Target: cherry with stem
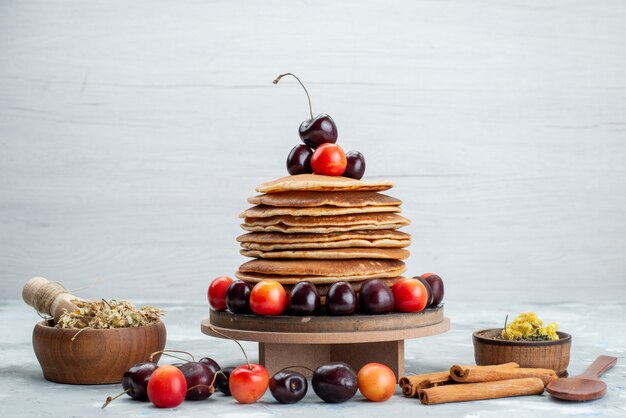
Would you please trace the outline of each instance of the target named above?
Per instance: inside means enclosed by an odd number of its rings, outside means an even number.
[[[312,109],[311,100],[308,91],[300,79],[292,73],[288,72],[277,76],[273,83],[278,84],[281,79],[286,76],[290,76],[295,78],[304,90],[308,100],[310,118],[302,122],[298,131],[302,142],[310,148],[314,149],[325,143],[336,143],[338,135],[337,126],[331,117],[326,114],[321,114],[314,116]]]
[[[210,327],[211,331],[218,335],[234,341],[239,346],[243,353],[246,361],[246,364],[233,369],[228,379],[228,385],[232,396],[240,403],[253,403],[260,399],[266,391],[269,384],[270,377],[266,369],[262,365],[250,363],[249,359],[242,345],[234,338],[221,332],[213,327]]]

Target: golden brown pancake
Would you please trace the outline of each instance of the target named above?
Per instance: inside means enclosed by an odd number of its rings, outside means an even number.
[[[295,217],[293,216],[279,216],[267,218],[246,218],[245,223],[241,225],[243,229],[254,232],[281,232],[290,234],[293,233],[328,233],[346,231],[387,229],[397,229],[410,224],[409,220],[397,214],[383,213],[375,213],[371,214],[364,214],[310,217],[306,216]]]
[[[289,276],[328,276],[333,277],[377,275],[400,269],[404,270],[405,266],[404,262],[397,260],[379,260],[363,259],[341,260],[264,260],[254,259],[243,264],[239,267],[239,271],[245,273],[252,273]],[[379,277],[394,277],[391,275],[383,275]]]
[[[358,214],[327,216],[298,216],[282,215],[270,217],[260,218],[249,217],[245,218],[245,224],[249,226],[262,226],[282,224],[288,226],[303,226],[307,227],[314,226],[336,226],[381,224],[390,223],[407,225],[411,223],[409,220],[399,215],[391,213],[373,213],[371,214]]]
[[[409,247],[411,240],[403,240],[381,239],[376,240],[352,239],[352,240],[321,242],[313,242],[287,243],[263,244],[251,242],[244,242],[240,244],[244,249],[251,250],[267,251],[286,250],[322,249],[339,248],[400,248]],[[298,234],[289,234],[293,236]]]
[[[287,235],[280,233],[247,233],[237,237],[237,242],[248,243],[262,243],[266,244],[277,243],[318,243],[340,241],[355,239],[365,239],[369,240],[378,239],[405,240],[410,240],[411,236],[407,233],[395,230],[378,230],[374,231],[356,231],[331,233],[322,235],[316,234],[293,234]]]
[[[355,208],[353,207],[376,206],[399,206],[402,202],[398,199],[380,193],[372,192],[328,192],[306,191],[288,191],[288,192],[265,194],[248,198],[249,203],[255,205],[265,205],[275,207],[317,207],[321,206],[344,207]]]
[[[240,218],[254,218],[271,217],[284,215],[295,216],[307,216],[311,217],[343,215],[350,214],[401,212],[400,206],[375,206],[353,207],[344,207],[326,206],[297,208],[283,207],[275,207],[264,205],[258,205],[248,209],[239,215]]]
[[[304,227],[296,226],[286,226],[282,224],[265,226],[253,226],[242,224],[241,227],[245,230],[253,232],[279,232],[287,234],[297,233],[314,234],[324,234],[338,232],[385,229],[396,229],[401,228],[405,224],[392,224],[370,225],[335,226]]]
[[[311,249],[342,248],[403,248],[409,246],[411,242],[411,236],[406,233],[394,230],[370,230],[366,231],[354,231],[323,234],[288,234],[272,232],[265,233],[261,232],[246,233],[236,238],[244,249],[265,251],[286,250]]]
[[[375,181],[365,181],[339,176],[327,176],[312,174],[299,174],[301,175],[286,176],[269,182],[263,183],[256,187],[256,191],[260,193],[274,193],[290,191],[303,191],[307,190],[312,191],[383,191],[393,187],[393,182],[385,180]]]
[[[242,280],[254,283],[264,280],[274,280],[284,285],[296,284],[301,281],[309,281],[317,285],[322,284],[331,284],[340,281],[345,281],[350,283],[354,282],[358,282],[371,279],[384,279],[399,276],[405,271],[405,268],[399,268],[399,269],[387,272],[377,274],[336,277],[326,276],[296,276],[274,275],[254,273],[244,272],[239,271],[235,272],[235,276]]]
[[[410,255],[409,251],[401,249],[358,248],[339,248],[335,249],[322,249],[310,250],[288,251],[268,251],[270,252],[255,250],[243,249],[239,252],[245,256],[254,258],[271,259],[322,259],[326,260],[349,259],[361,258],[380,259],[406,259]]]

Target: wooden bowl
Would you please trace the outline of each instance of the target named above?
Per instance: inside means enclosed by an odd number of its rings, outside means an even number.
[[[510,362],[517,362],[521,367],[554,369],[559,376],[567,375],[567,369],[570,359],[571,335],[563,332],[556,332],[561,339],[553,341],[509,341],[494,338],[501,334],[501,329],[488,329],[473,332],[473,340],[475,361],[477,365],[492,365]]]
[[[33,347],[46,379],[54,382],[76,384],[108,384],[121,382],[123,374],[132,365],[138,362],[147,361],[151,353],[162,350],[166,341],[166,330],[164,324],[160,321],[152,325],[129,328],[101,329],[86,329],[77,334],[78,330],[55,328],[45,320],[36,324],[33,333]],[[156,355],[154,361],[159,361]]]

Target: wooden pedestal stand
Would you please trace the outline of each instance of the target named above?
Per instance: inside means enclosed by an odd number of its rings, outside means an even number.
[[[339,361],[348,362],[357,372],[365,363],[376,362],[385,364],[393,370],[397,377],[404,375],[404,340],[435,335],[448,331],[450,324],[449,319],[443,316],[443,305],[416,313],[395,313],[383,315],[357,315],[342,317],[321,316],[307,317],[285,316],[269,317],[235,314],[210,310],[210,316],[202,321],[201,328],[202,332],[211,336],[223,338],[218,332],[238,340],[259,342],[259,362],[267,368],[270,375],[288,366],[300,365],[313,369],[324,363]]]

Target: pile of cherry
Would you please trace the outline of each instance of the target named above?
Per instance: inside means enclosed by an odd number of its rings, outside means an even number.
[[[269,388],[272,395],[280,404],[291,404],[300,401],[307,393],[308,383],[305,375],[287,368],[276,373],[270,378],[268,371],[260,364],[249,363],[246,356],[246,364],[236,367],[221,368],[213,359],[205,357],[196,362],[192,355],[192,361],[168,365],[158,366],[154,361],[142,362],[134,365],[123,375],[122,386],[124,392],[114,397],[108,397],[102,408],[106,407],[109,403],[125,393],[134,399],[144,401],[150,400],[158,408],[171,408],[180,405],[185,399],[197,401],[207,399],[217,390],[243,404],[254,403],[262,397]],[[314,370],[311,383],[315,394],[326,403],[338,403],[347,401],[355,395],[358,389],[366,399],[377,402],[389,399],[394,393],[397,380],[392,370],[380,363],[370,363],[363,366],[357,374],[347,363],[336,362],[322,365]],[[166,350],[153,354],[150,358],[159,353],[180,352],[176,350]]]
[[[425,273],[419,277],[398,279],[391,288],[380,279],[371,279],[362,284],[358,296],[351,285],[344,281],[333,283],[327,291],[325,306],[321,307],[320,296],[315,285],[307,281],[298,282],[288,294],[281,284],[272,280],[263,280],[253,285],[241,280],[234,280],[227,276],[221,276],[213,280],[208,287],[208,300],[213,310],[222,311],[227,309],[236,314],[279,315],[284,313],[297,316],[322,314],[326,312],[331,315],[350,315],[360,312],[366,314],[383,314],[395,311],[403,313],[419,312],[428,307],[439,305],[443,299],[444,287],[441,277],[433,273]]]
[[[359,151],[351,151],[344,153],[343,149],[336,143],[338,135],[337,127],[333,119],[327,114],[320,114],[314,117],[308,91],[298,77],[291,73],[280,74],[274,81],[274,85],[278,83],[282,77],[289,75],[295,78],[303,88],[307,96],[309,106],[310,118],[302,122],[298,131],[300,138],[304,144],[296,145],[288,155],[286,164],[288,172],[292,175],[313,173],[322,175],[351,177],[358,180],[363,177],[365,170],[365,158]]]

